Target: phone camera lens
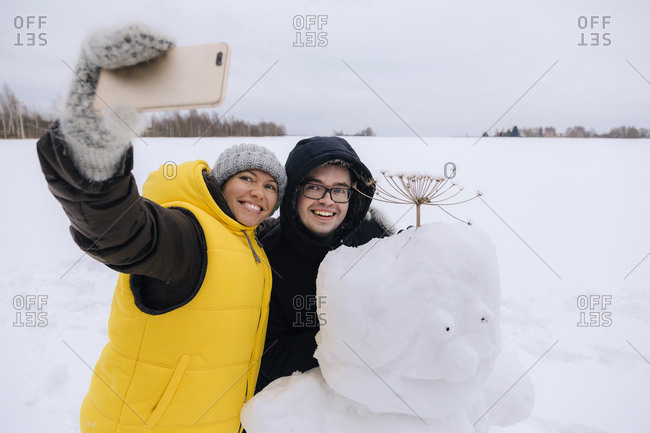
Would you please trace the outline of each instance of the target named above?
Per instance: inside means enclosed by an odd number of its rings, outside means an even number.
[[[220,51],[217,55],[216,61],[216,65],[221,67],[223,58],[223,53],[221,52]]]

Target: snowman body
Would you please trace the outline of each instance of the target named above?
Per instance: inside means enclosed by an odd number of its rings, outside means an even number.
[[[498,265],[494,246],[482,232],[469,226],[437,223],[410,230],[354,248],[342,247],[328,254],[320,266],[317,282],[321,328],[316,338],[318,345],[315,355],[321,367],[276,380],[246,405],[242,414],[243,425],[249,433],[294,432],[377,432],[401,430],[415,432],[471,433],[486,431],[490,424],[508,425],[527,417],[532,409],[532,386],[526,377],[491,414],[493,402],[515,382],[507,383],[515,369],[511,361],[498,362],[501,349],[500,320],[500,289]],[[508,401],[516,402],[516,413],[510,410]]]

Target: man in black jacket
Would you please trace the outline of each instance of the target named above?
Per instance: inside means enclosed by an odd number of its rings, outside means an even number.
[[[326,325],[326,317],[318,317],[317,306],[327,300],[316,296],[316,277],[320,263],[328,252],[341,245],[359,246],[375,237],[381,237],[393,233],[377,212],[369,210],[374,190],[371,173],[346,140],[336,137],[314,137],[299,141],[288,157],[285,167],[288,181],[278,225],[262,234],[260,238],[274,272],[265,349],[257,385],[258,392],[272,381],[297,371],[303,372],[317,366],[318,362],[313,356],[316,346],[315,336],[320,325]]]

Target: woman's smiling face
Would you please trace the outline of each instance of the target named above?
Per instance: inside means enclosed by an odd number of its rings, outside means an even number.
[[[278,200],[278,185],[275,179],[271,175],[264,171],[257,169],[252,169],[239,172],[234,175],[226,181],[222,189],[223,194],[225,197],[229,207],[238,222],[244,225],[252,227],[256,226],[270,216]]]

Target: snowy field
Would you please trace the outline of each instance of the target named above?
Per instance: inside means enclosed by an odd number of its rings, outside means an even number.
[[[506,429],[493,428],[490,432],[648,433],[650,422],[650,258],[643,260],[650,252],[650,204],[647,190],[650,185],[650,140],[495,138],[444,138],[411,138],[352,137],[348,139],[378,180],[381,170],[443,174],[447,163],[456,165],[456,181],[465,187],[466,198],[480,189],[484,197],[449,209],[454,215],[470,221],[489,235],[497,248],[502,284],[503,349],[518,360],[534,383],[536,394],[532,417],[520,424]],[[3,201],[0,288],[0,335],[5,354],[1,359],[0,432],[78,432],[78,410],[90,380],[92,367],[107,339],[106,326],[116,274],[84,256],[69,237],[67,218],[48,190],[38,165],[34,140],[0,140],[3,168],[0,172],[0,190]],[[201,158],[212,164],[223,148],[242,142],[253,142],[270,147],[283,162],[299,137],[270,138],[176,139],[157,138],[135,143],[135,174],[140,186],[148,173],[167,161],[179,162]],[[415,223],[415,211],[407,206],[376,203],[400,229]],[[438,221],[454,222],[437,208],[423,208],[423,223]]]

